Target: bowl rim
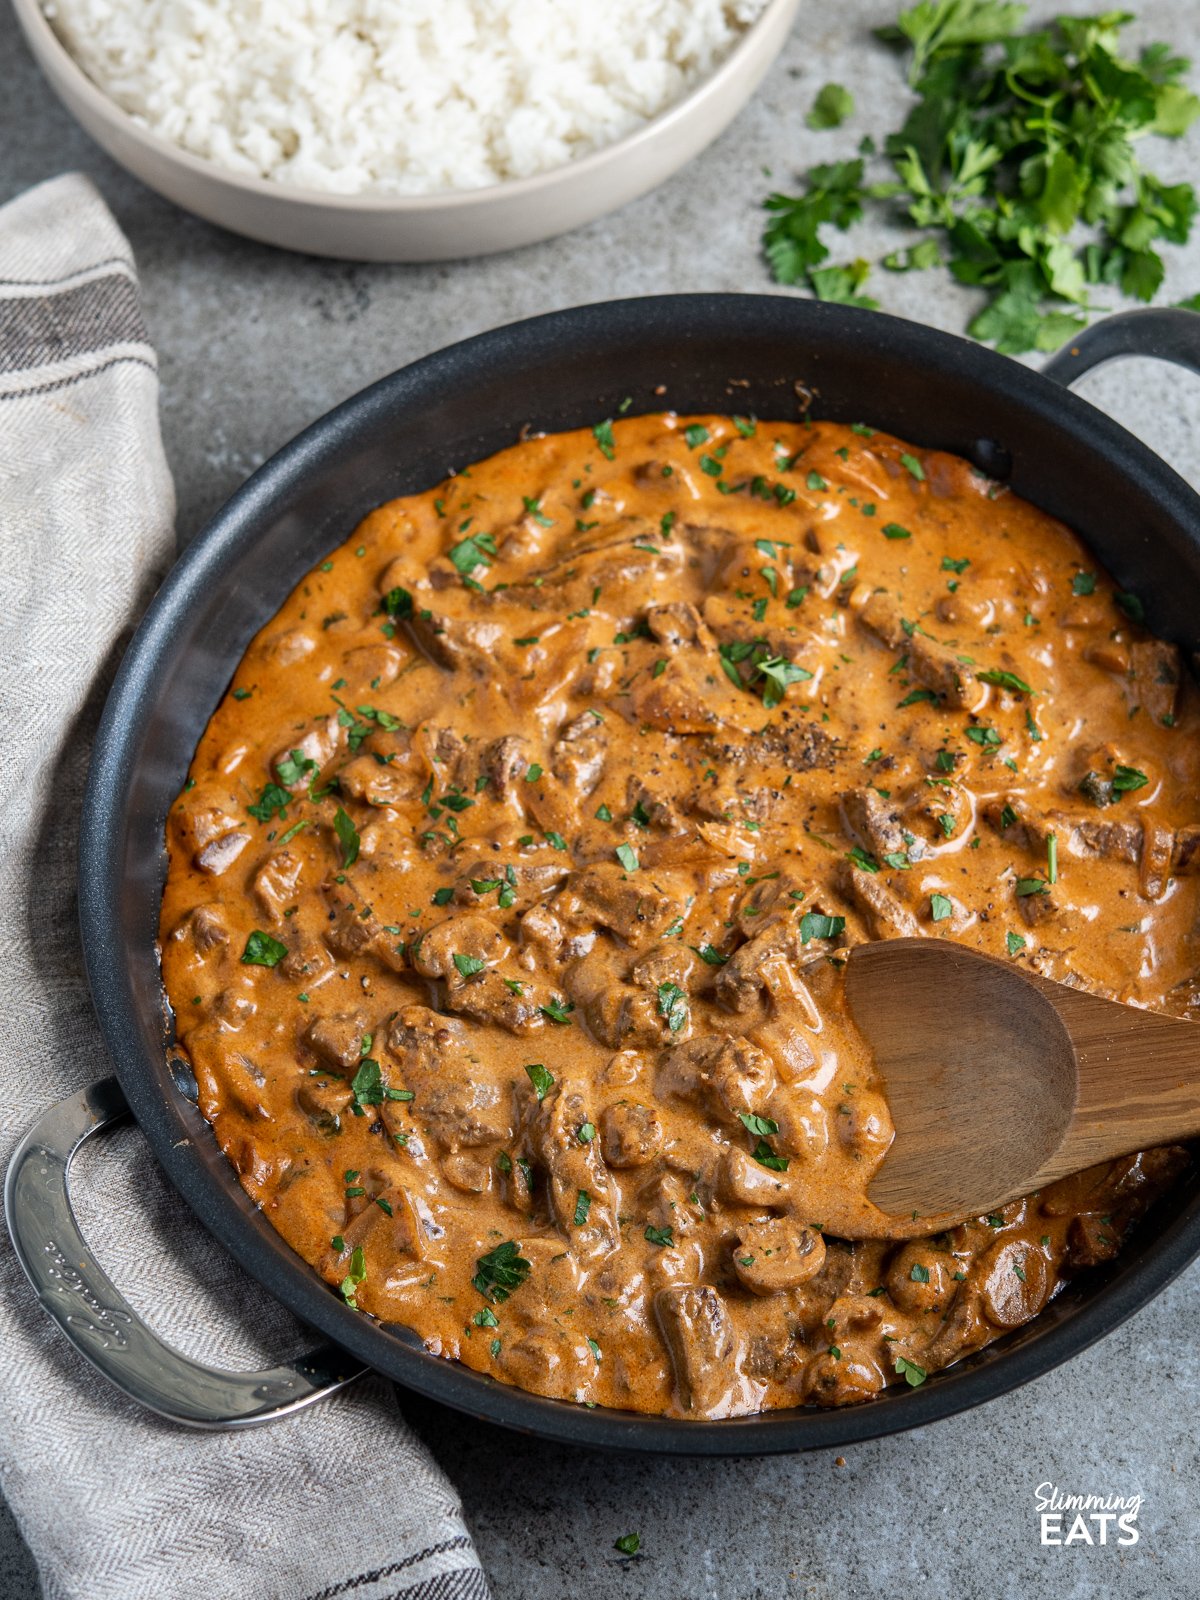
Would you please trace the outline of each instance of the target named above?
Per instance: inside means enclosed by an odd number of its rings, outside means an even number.
[[[39,0],[12,0],[13,8],[35,61],[49,75],[58,75],[98,120],[156,157],[202,180],[253,198],[279,203],[297,212],[319,207],[343,214],[416,216],[482,210],[494,204],[548,193],[578,177],[582,183],[614,162],[626,158],[632,161],[659,138],[686,121],[717,97],[750,57],[763,48],[762,36],[778,18],[784,18],[789,29],[804,0],[766,0],[763,11],[748,27],[713,72],[647,122],[613,142],[540,173],[464,190],[444,189],[422,194],[345,193],[316,189],[234,171],[184,148],[140,123],[94,82],[54,29]]]
[[[351,1314],[267,1223],[260,1224],[220,1153],[211,1171],[190,1138],[200,1114],[175,1084],[166,1093],[163,1072],[147,1073],[126,990],[121,941],[106,938],[119,918],[121,884],[114,840],[127,807],[126,766],[137,763],[134,732],[154,687],[153,669],[212,574],[238,555],[250,527],[308,470],[323,469],[379,415],[495,361],[503,366],[518,349],[522,360],[591,329],[607,339],[642,331],[659,318],[685,317],[692,329],[728,331],[731,310],[778,335],[780,318],[870,346],[877,359],[911,350],[936,374],[963,372],[1042,422],[1087,428],[1088,450],[1115,457],[1140,492],[1154,496],[1165,520],[1190,529],[1189,539],[1200,544],[1200,498],[1152,449],[1103,412],[1035,371],[957,336],[888,315],[777,295],[724,293],[645,296],[575,306],[490,329],[433,352],[373,382],[311,423],[253,472],[180,555],[133,634],[108,696],[93,748],[84,806],[92,821],[79,843],[79,909],[85,961],[94,1005],[122,1086],[161,1166],[199,1220],[267,1292],[364,1363],[462,1414],[565,1445],[669,1455],[726,1456],[790,1453],[861,1443],[940,1420],[998,1398],[1081,1353],[1151,1301],[1200,1253],[1200,1190],[1189,1194],[1140,1250],[1122,1251],[1082,1305],[1050,1306],[1032,1322],[939,1373],[919,1388],[891,1388],[867,1404],[829,1409],[807,1406],[705,1421],[580,1406],[531,1393],[413,1347],[388,1326]]]

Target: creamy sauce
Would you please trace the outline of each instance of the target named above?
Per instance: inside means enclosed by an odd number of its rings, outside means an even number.
[[[1197,1015],[1200,757],[1196,689],[1069,530],[954,459],[860,428],[665,415],[525,441],[428,492],[384,505],[304,581],[252,644],[204,735],[168,827],[170,863],[161,924],[164,978],[204,1111],[248,1192],[292,1246],[360,1311],[416,1330],[431,1350],[538,1393],[636,1410],[713,1417],[802,1403],[845,1404],[948,1364],[1036,1315],[1074,1269],[1112,1256],[1131,1222],[1183,1169],[1178,1149],[1127,1158],[932,1239],[843,1241],[893,1134],[886,1101],[842,1003],[842,951],[863,940],[909,935],[949,938],[1128,1003]]]

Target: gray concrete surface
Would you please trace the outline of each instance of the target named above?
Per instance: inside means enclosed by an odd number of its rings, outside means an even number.
[[[661,1463],[580,1455],[481,1427],[414,1399],[407,1410],[459,1487],[498,1600],[819,1597],[956,1593],[966,1600],[1186,1597],[1200,1592],[1196,1531],[1200,1494],[1200,1370],[1193,1331],[1200,1316],[1200,1269],[1193,1269],[1154,1304],[1087,1354],[1017,1394],[928,1430],[834,1454],[770,1461]],[[0,202],[67,167],[92,173],[131,239],[141,268],[147,314],[162,362],[164,433],[179,492],[181,537],[191,535],[249,471],[313,417],[384,372],[467,334],[541,310],[619,295],[679,289],[763,290],[770,287],[756,250],[765,167],[782,187],[797,166],[844,153],[862,132],[891,128],[904,96],[893,61],[869,39],[869,28],[892,17],[896,0],[811,1],[783,58],[748,111],[708,153],[654,195],[566,239],[492,261],[417,268],[363,267],[290,257],[228,236],[174,210],[111,165],[61,110],[26,55],[6,6],[0,13]],[[1200,384],[1180,373],[1132,363],[1093,378],[1085,391],[1200,483]],[[1033,1490],[1045,1481],[1070,1492],[1145,1496],[1137,1546],[1040,1548]],[[972,300],[937,274],[881,279],[887,309],[961,332]],[[1194,0],[1142,0],[1140,33],[1200,54],[1200,17]],[[817,88],[831,78],[854,88],[861,111],[843,134],[808,134],[802,118]],[[0,1600],[34,1600],[37,1577],[10,1517],[0,1505]],[[1200,231],[1194,246],[1172,252],[1165,299],[1200,291]],[[1161,152],[1160,168],[1175,180],[1195,174],[1200,136]],[[875,255],[890,242],[887,226],[870,224],[849,248]],[[615,1536],[639,1530],[645,1557],[626,1564],[611,1549]],[[1103,9],[1074,1],[1041,11]]]

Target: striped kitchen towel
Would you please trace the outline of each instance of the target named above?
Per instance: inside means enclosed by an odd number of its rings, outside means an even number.
[[[157,426],[158,379],[129,246],[90,183],[71,175],[46,183],[0,209],[0,908],[0,1168],[41,1111],[107,1071],[83,973],[76,929],[76,844],[89,746],[121,640],[172,555],[173,490]],[[5,1237],[0,1254],[0,1484],[37,1562],[47,1600],[489,1600],[487,1588],[454,1490],[400,1416],[390,1384],[364,1381],[293,1417],[246,1433],[202,1434],[175,1427],[137,1408],[101,1381],[41,1313]],[[311,1339],[210,1240],[161,1175],[136,1129],[126,1127],[81,1158],[75,1198],[82,1226],[105,1268],[164,1337],[206,1361],[241,1367],[273,1363]]]

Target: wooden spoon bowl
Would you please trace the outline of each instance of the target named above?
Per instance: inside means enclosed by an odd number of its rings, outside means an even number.
[[[868,1190],[868,1199],[894,1218],[921,1217],[937,1228],[986,1213],[1068,1174],[1119,1155],[1200,1135],[1200,1031],[1194,1024],[1097,997],[942,939],[901,939],[857,946],[849,956],[845,989],[851,1014],[874,1053],[876,1069],[884,1081],[896,1137]]]

